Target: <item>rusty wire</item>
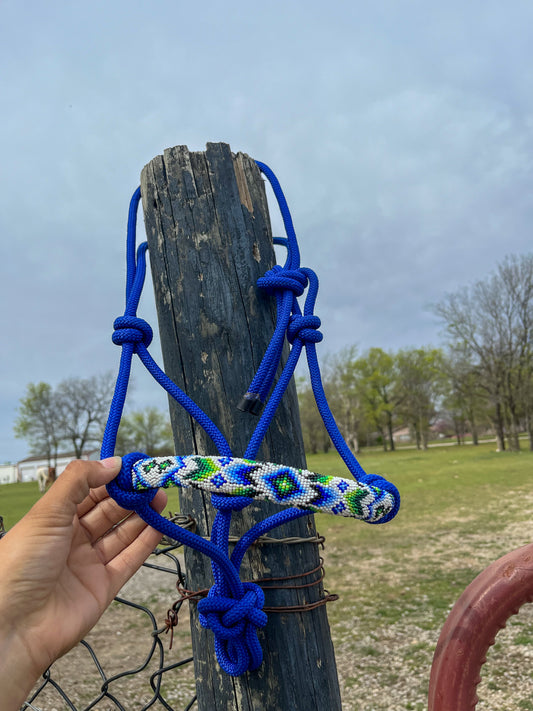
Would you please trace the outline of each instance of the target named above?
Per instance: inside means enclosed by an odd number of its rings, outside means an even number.
[[[253,582],[260,586],[264,591],[287,589],[298,590],[311,588],[320,585],[325,578],[324,561],[321,556],[319,565],[308,571],[288,576],[263,578],[245,582]],[[173,603],[172,608],[168,610],[165,622],[167,632],[171,632],[170,649],[172,645],[174,627],[178,625],[178,614],[184,601],[196,602],[208,596],[209,588],[193,591],[186,588],[179,580],[176,585],[180,597]],[[325,594],[316,601],[293,605],[264,606],[263,610],[267,613],[304,613],[315,609],[330,602],[338,601],[339,596],[324,589]],[[318,572],[318,577],[310,582],[297,584],[288,584],[300,578],[305,578],[313,575]],[[323,547],[325,538],[318,535],[302,541],[308,541],[319,542]],[[278,542],[284,539],[274,539]]]

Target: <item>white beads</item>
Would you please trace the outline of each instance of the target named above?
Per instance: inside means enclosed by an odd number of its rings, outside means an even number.
[[[353,480],[330,476],[322,476],[309,471],[271,463],[254,462],[240,458],[188,455],[190,456],[159,457],[140,460],[133,465],[132,482],[134,491],[173,486],[191,487],[218,494],[235,496],[239,495],[266,500],[279,504],[373,521],[378,520],[387,514],[394,506],[393,496],[382,489]]]

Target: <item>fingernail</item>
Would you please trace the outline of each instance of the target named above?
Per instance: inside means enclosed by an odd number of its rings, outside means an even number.
[[[114,469],[120,469],[121,465],[121,457],[117,456],[113,456],[99,461],[105,468]]]

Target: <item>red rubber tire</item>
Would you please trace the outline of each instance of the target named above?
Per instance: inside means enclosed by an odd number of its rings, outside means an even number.
[[[485,661],[488,649],[494,642],[497,634],[506,624],[508,618],[517,613],[522,605],[533,601],[533,543],[508,553],[485,569],[466,589],[455,604],[442,629],[434,656],[430,678],[428,711],[472,711],[477,703],[476,688],[480,681],[480,670]]]

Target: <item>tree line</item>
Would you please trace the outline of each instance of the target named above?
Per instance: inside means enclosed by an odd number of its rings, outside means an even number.
[[[67,451],[76,458],[80,458],[91,449],[100,447],[102,440],[114,386],[114,379],[110,373],[86,378],[70,378],[62,381],[55,388],[44,382],[28,384],[25,395],[21,398],[14,427],[15,436],[27,440],[31,454],[47,458],[49,466],[56,466],[58,454]],[[123,415],[117,437],[116,454],[123,455],[132,451],[146,452],[154,456],[173,453],[172,432],[168,416],[153,406],[140,411],[134,411]]]
[[[327,360],[324,369],[325,390],[340,429],[354,451],[365,445],[380,443],[384,449],[395,449],[394,432],[403,427],[408,428],[417,447],[426,448],[431,435],[454,434],[460,444],[467,433],[477,445],[480,433],[489,431],[496,436],[498,450],[519,450],[519,433],[526,432],[533,451],[533,254],[507,257],[488,277],[445,297],[431,308],[444,326],[445,340],[443,346],[402,349],[395,352],[372,348],[359,355],[355,347],[349,347]],[[330,442],[315,407],[309,381],[301,380],[299,386],[300,409],[306,449],[311,452],[327,451]]]
[[[417,448],[426,448],[432,435],[453,434],[460,444],[467,433],[477,445],[480,434],[489,431],[496,436],[498,449],[519,450],[519,433],[526,432],[533,450],[533,254],[508,257],[486,278],[446,296],[431,308],[444,326],[445,342],[441,347],[425,346],[389,351],[373,347],[360,354],[354,345],[327,359],[323,371],[325,391],[340,429],[349,446],[355,451],[366,445],[381,444],[385,450],[395,450],[395,431],[407,427]],[[27,439],[31,453],[47,457],[51,465],[61,449],[67,448],[77,457],[101,442],[113,389],[112,374],[63,380],[55,389],[47,383],[28,384],[25,396],[21,399],[15,427],[15,436]],[[124,416],[118,434],[116,451],[119,456],[129,451],[142,451],[155,455],[173,452],[172,434],[168,416],[153,407]],[[327,451],[331,444],[315,406],[310,383],[300,378],[298,390],[305,445],[308,452]]]
[[[343,436],[353,451],[360,451],[362,446],[381,444],[385,451],[395,449],[395,432],[402,427],[407,426],[418,448],[426,448],[430,437],[430,428],[436,418],[438,398],[443,391],[442,365],[444,356],[441,349],[426,347],[400,350],[395,353],[387,352],[380,348],[371,348],[359,356],[355,347],[349,347],[326,361],[323,374],[324,388],[332,411]],[[306,451],[313,453],[328,450],[331,444],[315,405],[311,384],[306,380],[300,380],[298,388],[301,420]]]

